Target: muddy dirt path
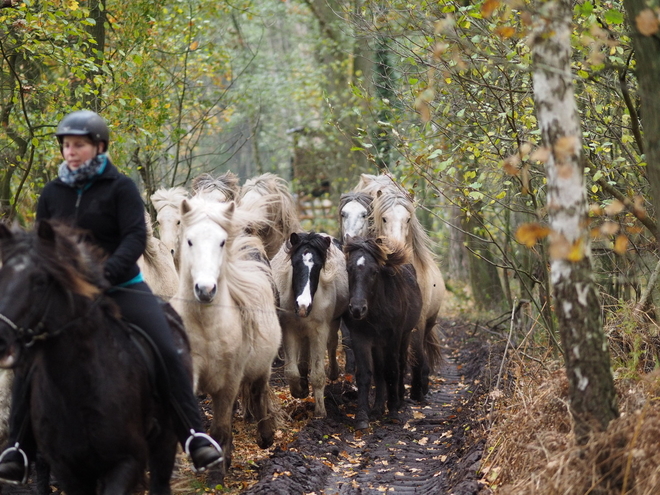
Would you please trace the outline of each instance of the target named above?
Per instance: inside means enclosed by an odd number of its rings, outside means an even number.
[[[259,481],[241,493],[247,495],[300,495],[304,494],[347,495],[391,493],[396,494],[445,494],[466,495],[491,493],[479,481],[478,471],[484,452],[489,387],[493,377],[497,374],[502,349],[491,345],[481,332],[475,334],[473,325],[456,320],[445,319],[439,322],[443,338],[444,363],[434,377],[425,404],[407,402],[397,421],[372,421],[369,430],[355,431],[353,425],[357,393],[353,384],[340,380],[326,388],[327,418],[310,420],[300,430],[293,441],[284,448],[276,448],[270,457],[258,462]],[[33,482],[26,487],[2,486],[0,493],[4,495],[24,495],[37,493]],[[304,405],[308,410],[301,413],[311,415],[314,406],[311,402]]]
[[[403,494],[454,494],[461,495],[487,493],[478,480],[478,471],[484,451],[485,437],[485,411],[488,388],[493,372],[497,372],[490,346],[472,333],[472,327],[460,322],[443,320],[441,324],[444,340],[445,362],[435,377],[425,403],[419,404],[408,402],[397,422],[372,422],[370,429],[360,432],[353,429],[356,393],[350,384],[338,383],[326,389],[327,419],[310,421],[298,434],[296,440],[285,450],[278,450],[261,465],[259,482],[243,493],[252,495],[307,494],[345,495],[390,493]]]

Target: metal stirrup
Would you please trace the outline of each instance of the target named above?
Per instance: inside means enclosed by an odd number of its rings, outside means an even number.
[[[0,455],[0,463],[2,463],[6,455],[12,452],[18,452],[21,456],[23,461],[24,469],[23,479],[19,482],[13,480],[9,480],[2,478],[3,482],[11,484],[26,484],[28,475],[29,467],[29,463],[28,458],[26,454],[20,447],[19,443],[16,441],[15,445],[4,450]]]
[[[220,456],[212,465],[218,464],[224,460],[224,454],[222,449],[218,443],[211,437],[205,433],[201,432],[197,432],[191,429],[190,434],[185,443],[184,450],[187,455],[191,458],[190,445],[195,438],[202,438],[206,440],[215,448],[216,448]],[[196,472],[204,472],[209,466],[205,466],[198,469],[193,462],[193,467]]]

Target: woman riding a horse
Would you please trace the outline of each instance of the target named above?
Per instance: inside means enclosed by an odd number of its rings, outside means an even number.
[[[165,315],[158,300],[144,281],[136,262],[145,249],[146,233],[143,202],[135,183],[116,169],[108,157],[109,129],[104,120],[93,111],[81,110],[65,116],[59,124],[56,133],[64,161],[59,168],[58,178],[46,184],[38,203],[36,220],[55,219],[65,221],[90,233],[89,241],[103,249],[108,256],[104,266],[104,275],[112,287],[107,293],[119,307],[123,317],[143,330],[154,342],[162,358],[163,366],[158,371],[159,390],[167,389],[169,407],[178,439],[191,458],[196,471],[201,471],[222,461],[223,455],[219,445],[203,431],[201,416],[188,374],[178,353]],[[17,375],[14,383],[8,448],[0,455],[0,483],[26,483],[30,459],[33,455],[28,394],[30,386],[28,377]]]

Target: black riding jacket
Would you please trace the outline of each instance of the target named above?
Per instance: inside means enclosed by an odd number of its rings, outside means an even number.
[[[104,172],[93,179],[82,189],[71,187],[57,178],[46,184],[38,202],[36,220],[55,219],[72,222],[71,224],[88,231],[91,235],[90,240],[105,250],[109,256],[104,266],[105,276],[113,286],[129,281],[140,273],[136,262],[143,253],[146,245],[146,227],[143,202],[136,185],[131,179],[120,172],[108,159]]]

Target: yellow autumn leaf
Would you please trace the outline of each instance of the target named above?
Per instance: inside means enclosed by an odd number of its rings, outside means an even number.
[[[197,49],[199,45],[198,41],[195,41],[190,44],[189,49],[191,51],[193,51]]]
[[[614,249],[613,247],[614,252],[620,255],[624,255],[626,253],[629,242],[628,236],[623,235],[618,235],[614,243]]]
[[[68,8],[73,11],[74,11],[78,10],[79,6],[79,2],[76,0],[69,0],[68,4]]]
[[[570,249],[566,258],[568,261],[575,262],[581,261],[584,257],[585,252],[584,251],[585,245],[584,247],[584,242],[582,238],[581,238],[574,242]]]
[[[519,226],[515,233],[515,237],[518,242],[530,248],[534,246],[538,241],[548,236],[550,230],[547,226],[543,226],[537,223],[527,223]]]
[[[658,32],[660,28],[658,17],[655,12],[649,8],[643,10],[636,16],[635,21],[638,30],[642,35],[647,36],[651,36]]]
[[[494,33],[503,39],[508,39],[512,37],[515,33],[515,29],[513,27],[505,26],[499,26],[495,28]]]

